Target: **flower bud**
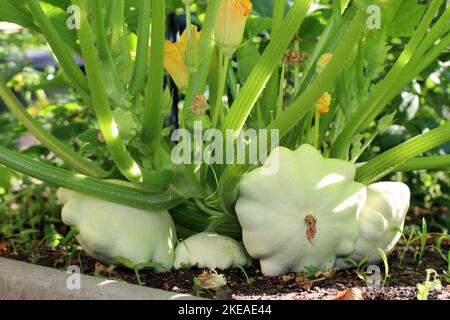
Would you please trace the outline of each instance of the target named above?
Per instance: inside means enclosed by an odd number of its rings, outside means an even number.
[[[189,72],[197,72],[200,61],[199,60],[199,40],[197,34],[197,27],[193,25],[191,27],[191,31],[192,32],[188,33],[187,40],[185,56],[185,63],[187,68]]]
[[[218,12],[215,30],[215,40],[218,47],[219,47],[223,54],[228,55],[232,55],[241,43],[242,41],[246,23],[248,17],[253,7],[251,0],[223,0]]]

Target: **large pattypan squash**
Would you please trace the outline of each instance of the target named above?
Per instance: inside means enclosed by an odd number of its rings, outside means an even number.
[[[358,262],[367,256],[368,258],[368,263],[379,263],[382,259],[377,249],[380,248],[386,253],[390,252],[401,237],[401,235],[398,229],[402,230],[410,201],[410,190],[406,184],[399,182],[380,182],[367,186],[367,200],[360,214],[360,227],[359,238],[354,252],[348,258]],[[342,267],[347,266],[344,259],[337,260],[337,266]]]
[[[155,212],[137,209],[105,201],[64,189],[58,189],[58,201],[64,205],[62,212],[62,219],[65,224],[76,228],[78,232],[76,238],[85,251],[93,257],[105,263],[117,263],[115,257],[119,256],[130,260],[134,263],[153,262],[162,266],[158,269],[172,269],[174,257],[174,246],[177,241],[175,227],[171,217],[167,211]]]
[[[251,262],[249,257],[242,245],[237,241],[231,238],[213,233],[204,232],[192,236],[181,242],[180,242],[175,251],[175,258],[174,267],[177,269],[187,266],[196,266],[200,268],[219,269],[225,269],[235,267],[239,267],[248,266]]]
[[[354,181],[355,169],[349,162],[335,159],[326,159],[311,145],[303,145],[295,151],[281,147],[274,149],[262,167],[254,170],[244,177],[239,187],[240,195],[236,205],[236,212],[243,230],[243,239],[245,247],[252,257],[260,259],[262,273],[271,276],[278,275],[291,271],[298,272],[305,271],[310,265],[324,270],[332,268],[337,257],[348,256],[355,250],[359,232],[358,217],[366,198],[366,186]],[[278,172],[268,176],[269,168],[274,167],[274,161],[278,161]]]

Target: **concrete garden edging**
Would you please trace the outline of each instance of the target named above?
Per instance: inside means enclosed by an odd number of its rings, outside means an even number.
[[[200,298],[194,296],[134,285],[123,282],[97,278],[79,274],[67,273],[59,270],[0,257],[0,300],[4,299],[19,300],[17,299],[32,300],[199,300]],[[79,284],[79,288],[73,288],[73,283]]]

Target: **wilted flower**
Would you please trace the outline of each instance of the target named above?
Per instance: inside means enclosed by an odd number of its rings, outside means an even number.
[[[301,52],[295,49],[294,49],[292,50],[291,50],[285,55],[284,60],[285,63],[294,64],[298,64],[303,62],[307,59],[307,55],[305,52]]]
[[[210,272],[204,271],[198,278],[199,282],[203,289],[216,290],[226,285],[227,283],[225,276],[223,274],[219,274],[215,271]]]
[[[203,93],[199,93],[195,95],[193,103],[190,109],[191,112],[197,115],[202,115],[205,113],[208,106],[208,104],[205,96]]]
[[[248,17],[253,7],[251,0],[223,0],[219,10],[216,22],[215,35],[215,40],[217,45],[225,55],[232,55],[242,41],[246,23]]]

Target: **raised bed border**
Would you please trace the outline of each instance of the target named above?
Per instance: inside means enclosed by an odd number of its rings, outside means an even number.
[[[114,300],[198,300],[202,298],[184,294],[180,294],[163,290],[129,284],[125,282],[97,278],[90,276],[79,274],[80,289],[69,289],[67,283],[69,278],[69,283],[71,274],[63,271],[15,260],[0,257],[0,300]]]

